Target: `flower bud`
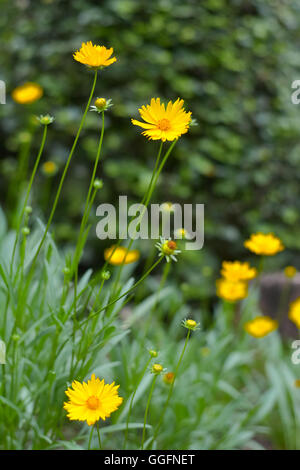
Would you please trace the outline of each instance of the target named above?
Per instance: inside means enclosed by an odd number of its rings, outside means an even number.
[[[102,281],[103,280],[109,280],[111,276],[111,275],[110,271],[103,271],[101,274]]]
[[[152,349],[148,351],[150,352],[149,353],[152,358],[156,358],[158,356],[158,352]]]
[[[164,370],[162,365],[160,364],[153,364],[151,370],[152,373],[155,374],[159,375],[159,374],[163,372],[163,370]]]
[[[54,120],[54,117],[53,117],[48,114],[46,115],[41,115],[38,117],[38,121],[43,125],[47,125],[51,124]]]
[[[30,229],[27,227],[23,227],[21,231],[24,236],[28,236],[30,233]]]
[[[103,187],[103,181],[99,179],[97,179],[95,180],[93,185],[95,189],[102,189]]]

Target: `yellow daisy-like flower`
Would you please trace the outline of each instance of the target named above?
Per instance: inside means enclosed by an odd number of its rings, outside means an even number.
[[[179,98],[173,103],[170,100],[166,108],[164,103],[160,104],[160,98],[151,98],[151,104],[146,106],[142,106],[139,110],[141,117],[145,122],[138,121],[134,119],[131,120],[133,124],[145,129],[147,129],[141,133],[151,140],[173,141],[182,135],[188,132],[189,127],[191,120],[191,112],[186,112],[183,107],[184,101]]]
[[[259,338],[263,337],[267,335],[273,331],[278,328],[278,322],[267,316],[259,316],[252,320],[246,323],[245,322],[244,328],[247,333],[254,337]]]
[[[258,255],[265,255],[270,256],[274,255],[283,250],[284,250],[284,246],[280,239],[271,233],[267,234],[260,233],[256,233],[251,235],[250,239],[249,239],[244,242],[244,246],[251,251]]]
[[[80,50],[75,52],[73,56],[75,60],[89,67],[96,69],[109,66],[117,60],[115,57],[111,57],[113,53],[113,48],[108,49],[104,46],[97,45],[93,45],[91,41],[86,43],[82,43]]]
[[[298,298],[290,304],[289,312],[288,316],[291,321],[300,329],[300,297]]]
[[[140,255],[139,251],[137,250],[128,250],[127,248],[120,246],[115,249],[115,245],[113,245],[105,250],[104,252],[104,256],[105,260],[109,262],[109,264],[116,265],[129,264],[134,262],[138,260]]]
[[[284,269],[284,273],[287,278],[293,278],[297,273],[297,269],[293,266],[288,266]]]
[[[68,413],[68,419],[73,420],[86,421],[88,425],[93,425],[100,419],[104,420],[110,416],[112,412],[116,411],[124,400],[118,394],[119,385],[111,384],[105,384],[104,380],[95,377],[95,374],[92,374],[91,379],[86,382],[81,383],[77,381],[72,381],[72,388],[68,388],[65,392],[69,399],[69,401],[64,403],[64,408]]]
[[[43,90],[41,86],[36,83],[32,82],[28,82],[24,84],[15,88],[12,92],[12,97],[14,101],[20,104],[30,104],[40,99],[43,94]]]
[[[248,288],[246,283],[241,281],[235,282],[230,281],[226,279],[220,279],[216,281],[217,293],[218,296],[226,301],[233,302],[241,300],[247,296],[248,292]]]
[[[242,263],[238,261],[231,262],[229,261],[223,261],[221,273],[224,278],[228,280],[233,282],[244,281],[249,281],[257,276],[257,269],[250,267],[249,263],[247,262]]]

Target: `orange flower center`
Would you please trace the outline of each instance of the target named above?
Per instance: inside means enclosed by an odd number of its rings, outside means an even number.
[[[158,121],[157,125],[160,130],[165,131],[169,130],[171,128],[170,121],[167,119],[162,119]]]
[[[169,249],[174,250],[178,247],[177,246],[176,242],[171,240],[172,241],[168,241],[167,245]]]
[[[86,403],[87,407],[90,409],[94,410],[98,408],[99,404],[99,399],[97,397],[93,396],[92,396],[90,397],[89,397]]]

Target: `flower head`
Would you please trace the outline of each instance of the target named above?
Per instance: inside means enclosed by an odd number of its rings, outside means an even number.
[[[297,273],[297,269],[293,266],[288,266],[284,269],[284,273],[287,278],[293,278]]]
[[[246,283],[241,281],[235,282],[230,281],[226,279],[220,279],[216,281],[217,295],[227,301],[232,302],[238,301],[243,299],[243,298],[247,297],[248,291]]]
[[[111,107],[113,106],[112,101],[111,99],[99,98],[97,98],[94,103],[94,105],[90,107],[91,109],[89,110],[94,111],[100,113],[107,110]]]
[[[245,323],[244,328],[247,333],[257,338],[263,337],[267,335],[273,331],[278,328],[278,322],[267,316],[259,316],[254,319]]]
[[[195,320],[191,319],[184,319],[182,322],[182,326],[190,330],[195,331],[199,329],[200,329],[200,323],[197,323]]]
[[[158,352],[156,351],[157,350],[151,349],[150,348],[149,353],[152,358],[156,358],[158,356]]]
[[[88,425],[92,425],[100,419],[104,420],[111,415],[111,413],[117,410],[124,399],[118,395],[118,391],[119,385],[111,384],[105,384],[104,380],[95,377],[95,374],[92,374],[91,379],[86,382],[81,383],[77,381],[72,381],[72,388],[68,388],[66,392],[65,392],[69,399],[69,401],[64,403],[64,408],[68,413],[68,419],[73,420],[86,421]]]
[[[91,41],[86,43],[82,43],[80,50],[75,52],[73,56],[75,60],[89,67],[96,69],[109,66],[117,60],[115,57],[111,57],[113,53],[113,48],[108,49],[104,46],[97,45],[93,45]]]
[[[180,253],[181,253],[181,251],[177,249],[177,243],[173,240],[160,237],[160,242],[155,244],[155,247],[158,248],[159,252],[159,256],[165,256],[167,262],[171,262],[171,260],[175,261],[176,262],[177,260],[176,255]]]
[[[296,379],[294,382],[294,386],[297,388],[300,388],[300,379]]]
[[[290,306],[288,316],[291,321],[300,329],[300,297],[298,298],[290,304]]]
[[[244,242],[244,246],[251,251],[258,255],[265,255],[270,256],[274,255],[283,250],[284,250],[284,246],[280,239],[271,233],[267,234],[260,233],[256,233],[251,235],[250,239],[249,239]]]
[[[20,104],[30,104],[40,99],[43,94],[43,90],[41,86],[36,83],[32,82],[28,82],[24,84],[15,88],[12,93],[12,97],[14,101]]]
[[[174,238],[179,239],[184,239],[188,240],[192,238],[188,231],[184,228],[179,228],[175,230],[174,234]]]
[[[202,347],[200,351],[202,356],[205,357],[207,357],[210,353],[211,351],[209,347],[203,346],[205,347]]]
[[[53,161],[47,161],[42,165],[42,169],[43,173],[47,176],[53,176],[57,171],[57,166],[55,162]]]
[[[165,202],[161,204],[161,210],[166,213],[173,213],[175,209],[175,208],[172,202]]]
[[[104,252],[104,257],[106,261],[110,264],[115,265],[129,264],[134,262],[138,260],[140,255],[139,251],[137,250],[128,250],[127,248],[119,246],[120,247],[115,247],[115,245],[114,245],[109,248],[107,248]]]
[[[173,383],[175,378],[175,374],[173,372],[169,372],[165,374],[164,373],[163,380],[164,382],[169,385]]]
[[[37,118],[40,123],[40,124],[44,125],[48,125],[52,123],[53,122],[55,118],[51,116],[48,114],[46,115],[41,115]]]
[[[183,107],[184,101],[178,98],[173,104],[170,100],[166,107],[164,103],[160,104],[160,98],[151,98],[151,104],[146,106],[142,106],[139,110],[141,117],[145,122],[138,121],[134,119],[131,120],[133,124],[146,129],[146,130],[141,133],[151,140],[173,141],[178,138],[183,134],[187,133],[191,122],[191,112],[186,112]]]
[[[152,365],[151,370],[152,373],[157,375],[161,374],[164,370],[163,366],[160,364],[155,363],[155,364]]]
[[[238,261],[231,262],[227,261],[223,261],[221,273],[223,277],[229,281],[235,282],[242,281],[248,281],[254,278],[257,274],[257,269],[250,267],[249,263],[247,262],[242,263]]]

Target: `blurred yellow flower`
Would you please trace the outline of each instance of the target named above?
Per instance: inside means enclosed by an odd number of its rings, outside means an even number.
[[[12,97],[14,101],[20,104],[30,104],[40,99],[43,94],[43,90],[41,86],[36,83],[32,82],[28,82],[24,84],[15,88],[12,92]]]
[[[260,233],[256,233],[251,235],[250,239],[249,239],[244,242],[244,246],[251,251],[259,255],[268,255],[266,256],[274,255],[283,250],[284,250],[284,246],[281,241],[278,237],[271,233],[267,234]]]
[[[285,276],[289,278],[293,278],[296,274],[297,273],[297,269],[293,266],[287,266],[284,270],[284,272]]]
[[[145,122],[141,122],[134,119],[131,120],[133,124],[146,129],[146,130],[141,133],[151,140],[173,141],[182,135],[188,132],[189,127],[191,120],[191,112],[186,112],[183,107],[184,101],[178,98],[173,104],[170,100],[166,108],[164,103],[160,104],[160,98],[151,98],[151,104],[146,106],[142,106],[139,110],[141,117]]]
[[[244,262],[242,263],[238,261],[231,262],[229,261],[223,261],[222,266],[221,275],[226,279],[233,282],[242,281],[248,281],[252,279],[257,276],[257,270],[250,266],[248,262]]]
[[[296,379],[294,383],[294,385],[296,388],[300,388],[300,379]]]
[[[95,374],[92,374],[91,379],[86,382],[81,383],[77,381],[72,381],[72,388],[68,388],[65,392],[69,399],[69,401],[64,403],[64,408],[68,413],[68,419],[73,420],[86,421],[88,425],[93,425],[100,419],[104,420],[111,415],[111,413],[117,410],[124,399],[118,395],[118,391],[119,385],[111,384],[105,384],[104,380],[100,381],[100,379],[95,377]]]
[[[164,382],[169,385],[170,383],[171,385],[174,381],[175,375],[173,372],[169,372],[165,374],[164,373],[163,380]]]
[[[56,172],[57,170],[57,166],[55,162],[51,161],[47,161],[42,165],[42,169],[43,173],[47,176],[53,176]]]
[[[105,250],[104,252],[104,256],[105,260],[109,262],[110,264],[115,265],[129,264],[134,262],[138,260],[140,255],[139,251],[137,250],[129,250],[126,248],[121,246],[116,248],[115,249],[115,245],[113,245]]]
[[[290,304],[289,312],[288,316],[291,321],[300,329],[300,297],[298,298]]]
[[[267,316],[259,316],[252,320],[245,323],[244,328],[247,333],[257,338],[263,337],[267,335],[273,331],[278,328],[278,322]]]
[[[217,295],[227,301],[232,302],[238,301],[243,299],[243,298],[247,297],[248,292],[248,288],[246,283],[241,281],[235,282],[230,281],[226,279],[220,279],[216,281]]]
[[[210,353],[211,351],[209,347],[202,347],[200,350],[201,354],[203,357],[207,357]]]
[[[96,69],[109,66],[117,60],[115,57],[111,57],[113,53],[113,48],[108,49],[104,46],[97,45],[93,45],[91,41],[86,43],[82,43],[80,50],[75,52],[73,56],[75,60],[89,67]]]

